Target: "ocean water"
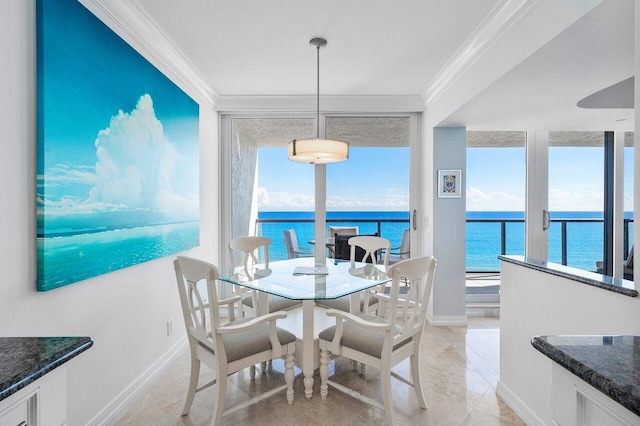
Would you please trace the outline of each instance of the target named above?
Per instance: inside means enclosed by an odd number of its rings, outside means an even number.
[[[586,270],[595,270],[595,263],[602,259],[603,233],[602,212],[551,212],[552,219],[592,219],[601,221],[567,223],[567,265]],[[501,253],[501,226],[499,222],[466,222],[466,271],[499,271],[500,265],[497,258]],[[283,230],[291,228],[295,229],[300,247],[311,247],[308,241],[314,238],[314,222],[296,222],[295,220],[313,220],[314,212],[259,212],[259,219],[273,219],[285,222],[263,223],[259,225],[258,234],[271,238],[273,243],[270,249],[271,260],[287,259],[283,238]],[[362,223],[356,219],[373,219],[381,221],[381,236],[390,240],[392,247],[399,247],[404,230],[409,226],[409,212],[327,212],[327,225],[344,226],[359,226],[360,234],[371,234],[377,232],[377,223]],[[506,255],[524,255],[524,212],[467,212],[467,219],[488,219],[492,220],[509,219],[523,220],[520,222],[506,223]],[[561,240],[561,224],[553,221],[549,230],[549,262],[562,263]],[[629,225],[629,245],[633,243],[633,221]],[[403,219],[405,222],[383,222],[388,219]],[[347,222],[332,222],[331,219],[345,219]],[[632,218],[632,212],[627,212],[624,217]],[[292,218],[291,222],[285,221]]]
[[[140,263],[186,250],[199,244],[199,223],[197,221],[120,229],[75,233],[50,237],[37,237],[38,261],[38,288],[41,292],[100,275]]]

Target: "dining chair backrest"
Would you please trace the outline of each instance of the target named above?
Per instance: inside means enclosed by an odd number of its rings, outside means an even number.
[[[349,235],[344,235],[336,234],[334,237],[334,259],[349,260],[351,259],[351,247],[349,244],[349,240],[355,236]],[[358,246],[355,252],[355,261],[359,262],[362,261],[366,253],[364,249]],[[376,234],[368,235],[369,236],[377,236],[377,232]]]
[[[401,327],[401,332],[393,337],[394,341],[402,341],[411,336],[415,336],[419,339],[426,321],[427,310],[435,273],[437,262],[433,256],[424,256],[407,259],[389,266],[386,274],[393,279],[390,290],[387,319],[391,322],[392,331],[397,326]],[[405,282],[409,282],[407,294],[400,298],[400,285]],[[396,322],[398,318],[402,319],[401,324]]]
[[[384,259],[384,268],[388,265],[387,260],[387,256],[381,256],[382,252],[388,253],[390,249],[390,240],[376,236],[357,236],[351,237],[348,241],[350,248],[350,253],[351,267],[355,267],[355,262],[359,261],[368,263],[377,264],[380,260]],[[358,252],[363,253],[361,257],[358,256]]]
[[[248,237],[242,237],[232,240],[229,245],[231,262],[233,267],[242,266],[247,267],[264,262],[265,267],[268,268],[269,262],[269,247],[272,243],[271,239],[264,237],[250,236]],[[259,262],[260,254],[262,250],[263,262]],[[242,262],[238,262],[238,255],[242,256]]]
[[[178,257],[174,262],[174,266],[187,334],[190,340],[195,340],[192,344],[199,343],[218,353],[214,340],[210,336],[214,335],[213,331],[221,326],[217,292],[215,284],[218,278],[218,270],[215,266],[200,260],[184,257]],[[197,286],[202,281],[206,282],[204,288]],[[231,310],[231,320],[235,319]]]

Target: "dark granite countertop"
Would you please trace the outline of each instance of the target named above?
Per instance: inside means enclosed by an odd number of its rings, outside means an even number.
[[[90,337],[0,337],[0,401],[6,398],[52,370],[88,349],[94,344]]]
[[[561,336],[537,336],[532,339],[531,344],[539,351],[589,384],[640,417],[640,336]]]
[[[562,265],[550,262],[546,262],[520,256],[509,255],[509,256],[502,255],[497,257],[503,261],[523,266],[532,269],[569,279],[574,281],[632,297],[637,297],[639,294],[633,281],[617,278]]]

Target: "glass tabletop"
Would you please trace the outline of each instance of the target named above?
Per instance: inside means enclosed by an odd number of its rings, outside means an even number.
[[[297,258],[269,263],[269,269],[260,264],[249,268],[240,267],[221,272],[219,278],[220,280],[294,300],[312,300],[333,299],[349,295],[390,281],[386,274],[382,265],[378,265],[356,262],[355,267],[351,268],[350,261],[346,261],[330,259],[326,260],[326,275],[294,275],[295,268],[300,266],[307,267],[314,267],[315,258]]]

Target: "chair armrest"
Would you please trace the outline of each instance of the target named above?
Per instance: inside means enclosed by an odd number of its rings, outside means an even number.
[[[285,311],[279,311],[254,318],[251,320],[240,324],[229,326],[222,326],[215,331],[219,334],[225,334],[236,333],[246,331],[256,327],[264,323],[273,321],[275,325],[275,320],[280,319],[286,318],[287,314]]]
[[[228,305],[229,318],[231,322],[235,320],[235,310],[234,305],[237,301],[240,305],[242,299],[241,295],[237,294],[228,298],[217,301],[219,305],[224,305],[224,304]],[[242,307],[240,306],[239,308],[241,313],[242,311]]]
[[[383,331],[390,330],[391,326],[386,323],[380,323],[368,321],[349,313],[334,309],[330,309],[326,311],[326,315],[336,317],[336,321],[340,321],[338,320],[341,319],[352,322],[357,325],[363,328],[376,331]]]
[[[237,295],[224,299],[218,301],[218,304],[232,304],[241,301],[241,297],[240,295]]]

